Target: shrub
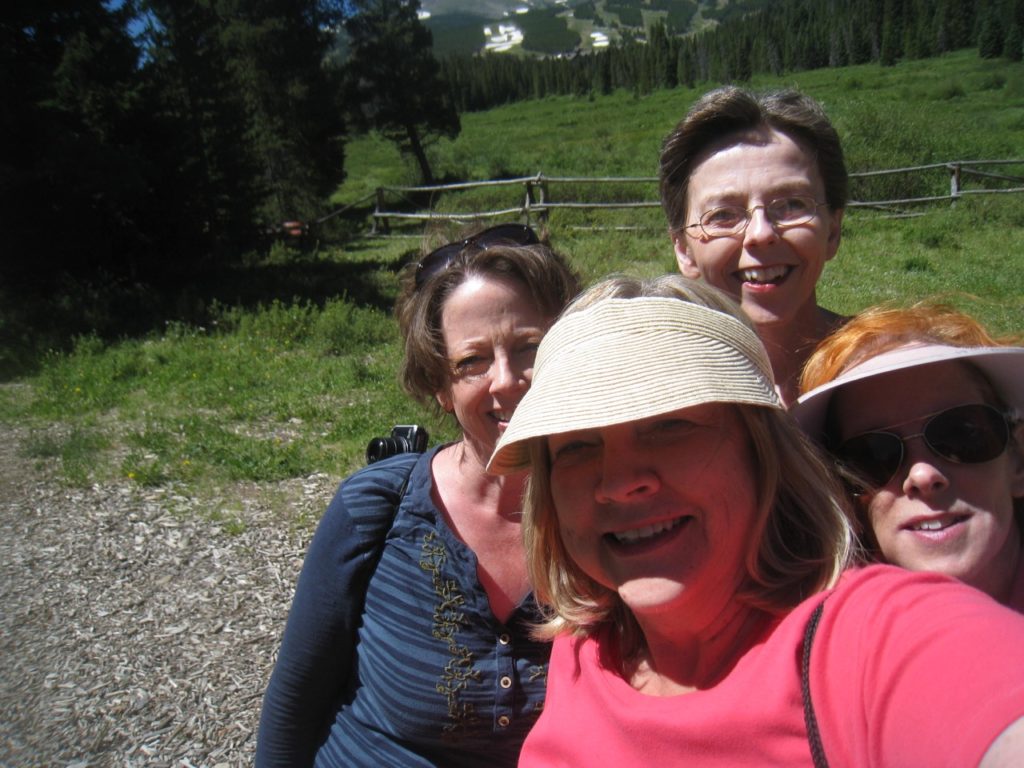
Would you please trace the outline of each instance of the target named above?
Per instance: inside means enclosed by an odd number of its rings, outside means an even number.
[[[341,299],[327,302],[317,317],[311,332],[312,339],[324,355],[340,355],[373,348],[396,341],[398,337],[396,323],[385,313],[375,309],[358,307]]]
[[[994,72],[985,74],[977,85],[977,90],[982,91],[998,90],[1003,88],[1006,84],[1006,77],[1001,73]]]

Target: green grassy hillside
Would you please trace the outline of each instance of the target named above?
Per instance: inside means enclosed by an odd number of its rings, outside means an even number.
[[[797,87],[822,101],[842,136],[850,171],[862,171],[935,160],[1024,156],[1024,64],[982,59],[969,49],[935,59],[911,61],[892,67],[870,65],[803,72],[780,78],[758,76],[749,84],[753,89]],[[655,173],[660,142],[697,96],[714,85],[704,84],[697,88],[661,91],[639,98],[624,92],[590,98],[556,97],[512,104],[485,112],[464,114],[460,138],[435,145],[432,154],[438,174],[473,179],[543,172],[554,175],[643,175]],[[349,141],[346,164],[348,179],[337,194],[338,201],[360,196],[381,183],[415,183],[415,166],[403,162],[391,145],[372,135]]]
[[[107,345],[94,338],[80,339],[71,353],[48,356],[38,374],[0,390],[0,420],[31,424],[36,437],[21,449],[41,460],[59,460],[69,484],[84,484],[114,477],[208,496],[211,515],[245,524],[225,488],[238,483],[268,483],[321,471],[339,478],[361,464],[366,441],[400,423],[425,423],[436,440],[454,433],[399,393],[395,378],[400,353],[395,325],[387,310],[395,292],[397,267],[417,253],[419,236],[388,239],[367,237],[299,252],[280,245],[245,279],[245,286],[293,286],[300,295],[254,309],[238,306],[227,290],[210,305],[210,320],[201,327],[171,322],[162,334]],[[844,139],[851,171],[866,171],[942,161],[1024,158],[1024,67],[962,52],[935,60],[805,73],[783,79],[757,78],[753,87],[798,86],[823,101]],[[862,210],[849,210],[839,256],[828,265],[820,288],[823,304],[846,314],[873,303],[941,296],[977,315],[997,333],[1024,333],[1024,197],[1019,193],[930,206],[917,218],[886,219]],[[461,137],[431,148],[437,175],[458,180],[527,175],[655,175],[660,143],[700,91],[675,90],[637,99],[625,92],[594,100],[563,98],[517,104],[464,117]],[[656,210],[617,216],[555,213],[549,222],[553,244],[570,257],[588,281],[616,271],[652,276],[676,268],[661,212]],[[347,180],[333,198],[339,206],[363,197],[380,185],[414,183],[416,170],[388,143],[372,136],[352,140],[347,149]],[[518,193],[485,193],[438,198],[439,209],[466,210],[518,203]],[[339,286],[337,296],[320,304],[301,287]],[[854,185],[855,200],[887,191]],[[585,228],[611,223],[633,229],[595,231]]]
[[[979,59],[975,51],[962,51],[937,59],[907,62],[894,67],[872,65],[806,72],[782,78],[756,77],[751,88],[798,87],[824,103],[843,140],[850,172],[869,171],[957,160],[1024,159],[1024,64]],[[875,214],[853,209],[848,213],[840,256],[827,268],[822,287],[822,301],[840,311],[851,312],[873,302],[943,294],[967,305],[1000,332],[1024,331],[1024,281],[1019,277],[1024,261],[1024,195],[974,197],[955,206],[940,204],[918,208],[925,215],[911,219],[881,219]],[[541,172],[550,176],[656,176],[660,142],[706,87],[657,92],[641,99],[624,92],[592,99],[563,97],[517,103],[483,113],[465,114],[460,138],[435,145],[431,152],[437,175],[460,180],[529,176]],[[589,278],[619,270],[654,273],[674,268],[661,213],[653,211],[583,216],[556,212],[550,221],[554,243],[572,255]],[[334,197],[340,203],[360,197],[382,184],[415,184],[415,168],[379,137],[366,136],[348,145],[348,179]],[[437,200],[437,209],[462,212],[517,205],[520,191],[507,188],[501,192],[466,193]],[[853,200],[872,200],[900,194],[908,179],[852,183]],[[640,226],[637,232],[585,232],[577,228],[605,223]],[[937,194],[949,189],[948,175],[942,170],[921,181]],[[654,186],[632,191],[643,199],[657,199]],[[1024,164],[1006,170],[1024,176]]]

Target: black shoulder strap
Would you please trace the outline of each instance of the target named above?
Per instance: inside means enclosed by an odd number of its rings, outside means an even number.
[[[811,651],[813,641],[823,611],[824,599],[813,611],[805,629],[801,669],[801,687],[805,721],[813,764],[817,768],[827,768],[828,764],[823,747],[811,697],[809,675]]]
[[[397,476],[392,479],[392,482],[401,481],[395,490],[397,495],[392,507],[391,518],[388,524],[388,530],[393,523],[399,507],[406,494],[411,477],[421,455],[419,452],[412,454],[404,454],[411,460],[405,461],[396,461],[395,465],[398,469]],[[383,546],[383,538],[380,545]]]
[[[405,495],[413,472],[422,454],[403,453],[393,458],[373,464],[355,473],[342,484],[339,495],[353,522],[355,534],[364,543],[363,556],[375,568],[388,533],[393,526],[397,511]]]

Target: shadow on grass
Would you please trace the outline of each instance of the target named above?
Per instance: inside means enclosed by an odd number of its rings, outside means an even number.
[[[389,312],[393,306],[395,281],[380,278],[382,272],[397,273],[415,250],[415,243],[396,257],[394,247],[372,240],[359,243],[357,259],[347,260],[343,248],[325,250],[321,244],[277,246],[243,260],[247,263],[207,270],[194,274],[169,274],[152,280],[131,280],[106,274],[87,278],[56,275],[0,284],[0,382],[36,373],[49,352],[70,350],[76,337],[93,334],[106,342],[160,333],[171,323],[205,326],[227,307],[249,310],[278,301],[287,304],[297,301],[322,307],[327,301],[341,297],[354,304]]]

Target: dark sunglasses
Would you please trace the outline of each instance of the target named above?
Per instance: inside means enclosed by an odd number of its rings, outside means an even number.
[[[541,242],[535,232],[527,225],[507,223],[491,227],[461,241],[449,243],[438,248],[427,255],[418,263],[415,276],[415,286],[418,290],[431,276],[447,268],[453,259],[466,249],[471,247],[483,250],[499,245],[518,246],[535,245]]]
[[[969,404],[951,408],[930,416],[920,433],[904,436],[884,431],[868,432],[844,441],[838,448],[836,455],[843,464],[868,482],[873,489],[883,487],[898,473],[905,456],[905,442],[921,436],[930,450],[938,456],[954,463],[975,464],[990,461],[1001,455],[1009,443],[1010,431],[1007,417],[997,409],[985,404]]]

